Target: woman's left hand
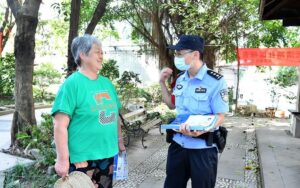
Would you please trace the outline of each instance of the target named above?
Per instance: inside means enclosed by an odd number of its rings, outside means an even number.
[[[118,144],[119,150],[119,154],[120,154],[127,149],[125,147],[124,145],[124,142],[123,141],[119,141]]]

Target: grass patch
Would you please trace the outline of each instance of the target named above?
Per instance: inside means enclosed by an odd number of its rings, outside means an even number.
[[[11,105],[15,103],[15,101],[14,101],[12,96],[0,96],[0,106],[9,105]]]
[[[6,172],[5,176],[4,187],[7,188],[15,188],[19,187],[26,188],[36,188],[41,187],[48,188],[53,187],[53,186],[55,182],[59,177],[55,174],[51,175],[47,174],[47,167],[45,166],[41,166],[41,164],[40,163],[36,163],[33,165],[27,166],[19,165],[15,166],[11,171]]]
[[[35,126],[27,127],[20,131],[17,135],[17,141],[19,149],[26,155],[25,148],[28,150],[34,149],[38,154],[37,160],[34,164],[29,166],[19,165],[15,166],[11,171],[6,172],[5,177],[4,188],[22,188],[53,187],[55,181],[59,178],[54,172],[53,166],[55,162],[56,155],[53,140],[53,123],[52,118],[50,114],[42,114],[43,121],[40,126]],[[51,168],[48,170],[49,166]]]

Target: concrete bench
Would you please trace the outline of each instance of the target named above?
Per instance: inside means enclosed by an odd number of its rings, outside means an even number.
[[[149,131],[149,130],[158,126],[160,134],[164,134],[161,131],[161,127],[162,121],[159,116],[161,115],[157,112],[148,113],[144,108],[141,108],[141,109],[121,115],[120,113],[120,117],[122,122],[122,129],[125,134],[124,136],[125,138],[125,144],[127,147],[130,143],[130,137],[136,137],[141,136],[141,140],[143,148],[147,148],[148,147],[144,145],[145,137]]]
[[[289,110],[291,109],[287,110],[291,113],[291,118],[290,116],[291,121],[291,125],[290,130],[293,136],[297,138],[300,138],[300,112],[293,110]]]

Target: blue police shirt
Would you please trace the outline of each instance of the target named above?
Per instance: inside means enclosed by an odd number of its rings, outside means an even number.
[[[194,78],[190,79],[187,71],[183,74],[177,79],[176,84],[173,90],[173,95],[175,95],[175,103],[177,115],[189,114],[187,115],[211,115],[215,114],[228,112],[229,108],[228,103],[228,95],[226,82],[222,76],[214,72],[207,68],[206,64],[203,65],[197,74]],[[184,148],[195,149],[209,148],[206,144],[205,139],[193,138],[182,134],[176,133],[173,138],[174,141],[179,144]]]

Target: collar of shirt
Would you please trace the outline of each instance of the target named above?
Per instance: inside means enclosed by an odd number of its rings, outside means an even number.
[[[208,69],[205,63],[204,62],[202,66],[196,75],[195,78],[200,79],[198,80],[202,80]],[[184,71],[186,72],[183,74],[183,80],[188,80],[190,79],[188,73],[188,71]]]

